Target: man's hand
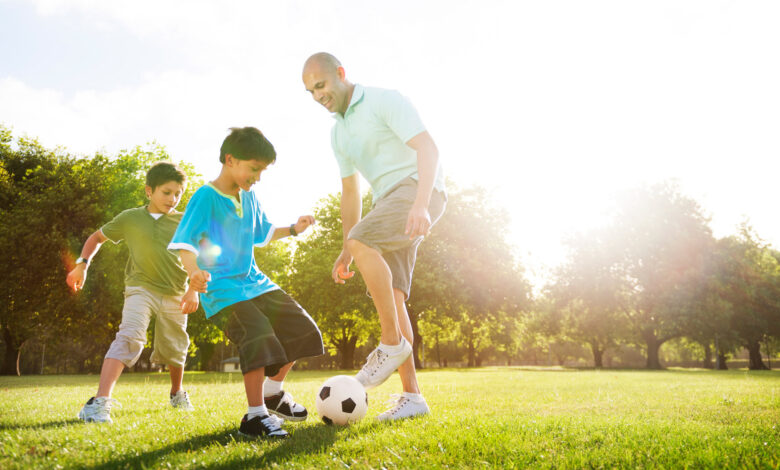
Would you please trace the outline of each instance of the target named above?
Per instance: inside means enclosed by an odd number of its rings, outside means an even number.
[[[405,230],[405,234],[408,234],[410,239],[413,239],[419,236],[426,236],[430,234],[431,222],[429,211],[425,206],[415,203],[412,207],[409,213]]]
[[[199,303],[199,299],[198,292],[190,288],[189,288],[183,296],[181,302],[181,309],[183,314],[189,314],[195,312],[198,308]]]
[[[352,262],[353,258],[346,249],[343,249],[335,263],[332,272],[332,277],[335,283],[340,284],[345,284],[345,280],[349,279],[354,276],[354,272],[349,270],[349,266]]]
[[[69,272],[67,276],[66,281],[69,287],[75,292],[77,292],[83,288],[86,278],[86,274],[87,268],[85,263],[79,263],[73,270]]]
[[[211,276],[209,272],[198,269],[190,275],[190,289],[196,292],[204,293],[207,292],[207,287],[208,283],[211,279]]]
[[[315,224],[315,220],[313,216],[309,215],[303,215],[305,216],[300,216],[297,222],[294,227],[297,234],[302,234],[310,226]]]

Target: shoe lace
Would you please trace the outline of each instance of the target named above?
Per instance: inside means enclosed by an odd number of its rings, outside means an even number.
[[[270,415],[260,420],[262,424],[271,432],[277,431],[281,429],[281,425],[284,421],[274,415]]]
[[[95,403],[98,405],[98,413],[103,414],[109,414],[111,409],[114,404],[119,408],[123,408],[122,407],[121,403],[117,400],[113,398],[103,398],[101,399],[96,399]]]
[[[369,354],[365,367],[366,371],[373,375],[379,367],[384,360],[385,353],[378,348],[377,348]]]
[[[384,403],[388,406],[392,406],[383,413],[385,414],[394,414],[400,410],[409,400],[409,398],[401,394],[391,394],[391,397]]]

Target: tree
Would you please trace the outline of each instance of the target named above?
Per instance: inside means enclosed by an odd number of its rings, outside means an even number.
[[[311,234],[296,243],[290,275],[286,287],[292,295],[310,314],[322,332],[324,341],[330,351],[341,357],[340,368],[350,369],[354,366],[356,348],[367,343],[371,336],[378,334],[378,318],[371,300],[366,293],[366,287],[361,276],[356,276],[344,285],[335,284],[331,277],[331,271],[335,260],[341,251],[343,243],[340,213],[340,194],[328,196],[320,201],[315,211],[316,224]],[[363,197],[364,214],[370,206],[370,193]]]
[[[677,187],[670,183],[628,191],[618,203],[607,233],[611,240],[609,244],[618,256],[613,268],[627,283],[630,289],[628,298],[631,302],[630,308],[626,309],[627,320],[637,339],[645,345],[647,357],[646,367],[650,369],[660,369],[659,349],[664,342],[683,335],[686,316],[690,314],[696,299],[695,294],[704,274],[708,256],[712,252],[714,242],[708,222],[695,201],[682,195]]]
[[[555,281],[548,289],[548,294],[553,300],[553,308],[560,311],[562,335],[588,345],[593,355],[594,367],[599,368],[603,367],[603,355],[606,350],[617,345],[619,339],[625,337],[627,328],[626,313],[629,308],[628,295],[628,286],[625,279],[614,269],[618,262],[617,253],[606,243],[604,231],[596,230],[589,233],[573,237],[568,240],[570,252],[568,261],[558,270]]]
[[[447,315],[457,324],[460,341],[467,351],[467,365],[474,366],[481,362],[480,354],[491,346],[496,338],[504,336],[507,330],[514,332],[515,321],[530,302],[530,285],[524,277],[522,266],[516,262],[507,238],[508,216],[504,210],[494,207],[485,189],[478,187],[460,190],[451,184],[446,211],[419,250],[413,286],[409,301],[409,310],[414,326],[421,312],[434,312],[438,315]],[[503,347],[513,349],[511,342],[506,342]]]

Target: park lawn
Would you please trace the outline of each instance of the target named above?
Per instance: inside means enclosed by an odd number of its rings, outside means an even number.
[[[334,468],[666,468],[778,468],[780,464],[780,372],[679,370],[653,371],[578,370],[519,368],[481,368],[464,370],[422,370],[419,377],[432,410],[431,416],[388,424],[370,419],[385,409],[384,401],[401,387],[397,375],[369,394],[370,408],[366,419],[347,428],[322,425],[313,404],[319,385],[336,371],[294,371],[284,385],[311,412],[307,422],[284,425],[292,437],[279,441],[245,441],[237,435],[237,427],[246,405],[239,373],[186,373],[185,384],[197,411],[185,414],[169,408],[167,374],[125,374],[113,393],[123,406],[112,411],[114,425],[83,424],[74,417],[96,388],[98,376],[50,376],[0,377],[0,468]]]

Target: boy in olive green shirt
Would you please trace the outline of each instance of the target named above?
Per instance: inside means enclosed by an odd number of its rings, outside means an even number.
[[[199,302],[197,292],[187,288],[187,275],[178,256],[166,249],[183,215],[175,209],[183,193],[187,176],[173,164],[160,161],[147,172],[145,192],[149,200],[148,206],[125,210],[90,236],[85,243],[75,268],[68,274],[67,283],[76,292],[83,287],[91,258],[96,254],[103,242],[110,240],[115,243],[125,240],[129,249],[129,257],[125,272],[125,301],[119,330],[106,355],[103,365],[97,394],[86,403],[77,417],[86,422],[111,422],[110,409],[115,400],[111,398],[111,392],[125,366],[132,367],[138,360],[146,342],[146,332],[152,315],[156,315],[154,347],[151,362],[168,365],[171,378],[170,403],[176,409],[193,410],[187,392],[181,389],[186,354],[189,344],[186,315],[195,311]]]

